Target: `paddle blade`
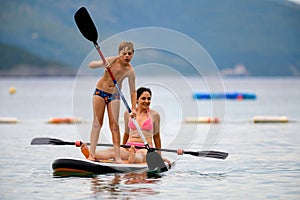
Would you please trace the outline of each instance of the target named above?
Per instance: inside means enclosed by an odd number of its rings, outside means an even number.
[[[199,157],[207,157],[219,159],[226,159],[228,157],[228,153],[224,152],[214,151],[202,151],[196,152],[188,151],[184,151],[184,154],[188,154]]]
[[[161,172],[168,171],[168,170],[162,158],[157,152],[153,151],[149,152],[148,150],[148,153],[146,155],[146,159],[149,170],[154,170],[159,169]]]
[[[98,35],[97,29],[96,28],[86,8],[85,7],[81,7],[75,14],[74,17],[76,24],[78,28],[82,34],[85,38],[91,41],[95,44],[97,43]]]
[[[66,142],[58,139],[50,138],[46,138],[40,137],[42,138],[35,138],[31,141],[31,145],[48,145],[46,144],[55,145],[75,145],[75,142]]]

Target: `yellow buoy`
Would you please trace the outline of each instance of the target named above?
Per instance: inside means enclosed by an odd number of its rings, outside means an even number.
[[[219,123],[219,119],[216,117],[188,117],[184,119],[185,123]]]
[[[18,123],[18,119],[14,117],[0,117],[0,124],[7,124]]]
[[[9,88],[9,94],[15,94],[16,92],[16,88],[12,86],[12,87]]]
[[[287,123],[289,121],[287,117],[288,116],[254,116],[252,121],[254,122],[252,123]]]

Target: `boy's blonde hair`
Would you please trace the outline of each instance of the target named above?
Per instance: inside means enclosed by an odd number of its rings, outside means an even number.
[[[134,52],[134,44],[131,42],[121,42],[119,46],[119,53],[123,50],[127,52],[132,51]]]

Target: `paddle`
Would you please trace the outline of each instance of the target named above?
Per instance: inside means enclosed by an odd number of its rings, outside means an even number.
[[[228,157],[228,153],[224,152],[216,151],[185,151],[180,149],[176,150],[169,149],[151,148],[154,150],[163,151],[168,152],[177,153],[178,155],[187,154],[198,157],[207,157],[219,159],[225,159]],[[42,137],[43,138],[35,138],[31,141],[31,145],[48,145],[46,144],[53,145],[72,145],[81,146],[82,142],[80,141],[74,142],[70,142],[64,141],[59,139]],[[110,144],[97,144],[97,146],[106,146],[111,147],[114,145]],[[120,145],[125,148],[130,148],[130,146],[128,145]],[[141,149],[145,148],[147,147],[143,147],[137,146],[134,148]],[[89,143],[86,144],[89,145]]]
[[[97,42],[98,38],[98,33],[96,28],[86,8],[82,7],[75,13],[74,18],[78,28],[84,37],[93,43],[101,58],[103,62],[103,64],[108,72],[114,84],[117,89],[120,96],[129,113],[133,113],[132,112],[119,86],[109,67],[103,54]],[[147,150],[146,159],[149,170],[153,170],[158,168],[162,171],[167,171],[167,168],[163,160],[159,154],[152,149],[151,149],[140,128],[135,118],[133,118],[133,120],[134,124],[137,129],[139,134],[142,139]]]

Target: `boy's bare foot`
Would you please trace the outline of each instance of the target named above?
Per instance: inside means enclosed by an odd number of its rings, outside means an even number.
[[[129,152],[128,163],[131,164],[135,162],[135,146],[133,145],[132,144],[129,150]]]

